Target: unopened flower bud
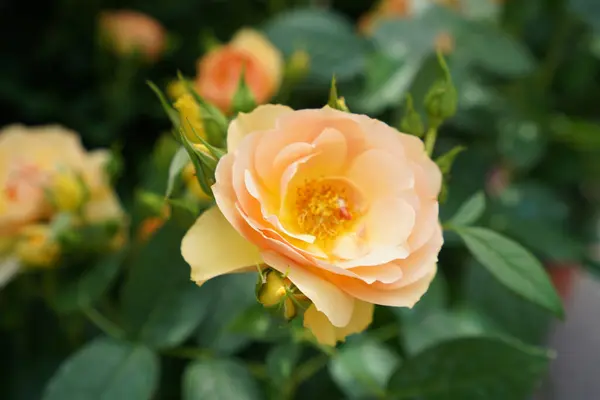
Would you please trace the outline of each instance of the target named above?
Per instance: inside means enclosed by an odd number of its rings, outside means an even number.
[[[196,197],[201,200],[209,200],[212,198],[203,191],[196,177],[196,172],[194,167],[192,163],[190,163],[182,170],[182,176],[185,183],[189,191]]]
[[[189,141],[196,144],[201,143],[201,139],[206,139],[206,134],[202,120],[201,110],[200,107],[189,93],[186,93],[177,100],[174,104],[175,109],[179,112],[180,119],[184,134]]]
[[[166,89],[167,94],[171,99],[175,101],[188,93],[185,83],[179,79],[175,79],[169,83]]]
[[[87,191],[85,184],[81,178],[72,172],[59,172],[52,177],[49,191],[53,205],[60,211],[74,212],[79,209],[83,204],[85,202]]]

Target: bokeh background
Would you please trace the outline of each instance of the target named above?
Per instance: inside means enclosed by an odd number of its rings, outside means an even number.
[[[366,0],[191,0],[99,1],[56,0],[36,3],[6,0],[0,3],[0,127],[13,123],[32,125],[59,123],[78,132],[87,148],[109,147],[121,154],[123,165],[116,187],[127,210],[135,216],[140,212],[136,194],[141,190],[162,193],[166,184],[166,167],[158,140],[170,130],[170,123],[147,80],[166,90],[179,71],[188,78],[196,75],[196,63],[211,42],[227,42],[240,27],[258,28],[289,58],[297,49],[308,52],[311,70],[292,90],[287,100],[293,107],[321,107],[327,100],[331,75],[336,74],[339,91],[352,111],[366,113],[398,127],[404,109],[405,94],[412,93],[418,108],[429,86],[441,74],[433,51],[443,47],[459,94],[459,113],[441,129],[438,150],[440,154],[460,144],[468,149],[457,157],[441,218],[450,217],[465,200],[483,187],[489,201],[482,223],[522,243],[543,261],[570,310],[550,343],[560,351],[545,388],[575,382],[581,391],[573,398],[569,389],[549,390],[541,400],[592,399],[600,396],[600,390],[590,375],[598,370],[593,367],[576,369],[586,361],[567,354],[580,354],[590,360],[597,342],[581,338],[600,334],[600,328],[584,323],[595,318],[598,302],[595,277],[600,271],[600,4],[594,0],[460,0],[443,2],[431,12],[400,12],[366,31],[360,26],[377,4]],[[449,305],[462,312],[424,320],[416,331],[405,329],[397,340],[416,350],[439,338],[488,329],[500,330],[530,344],[547,344],[557,322],[544,312],[499,287],[466,253],[456,238],[449,234],[441,258]],[[6,326],[0,333],[0,398],[36,399],[61,360],[73,351],[73,345],[60,336],[62,320],[36,302],[23,309],[25,321],[18,336]],[[103,12],[118,9],[138,10],[158,20],[167,33],[167,51],[152,62],[133,61],[113,53],[101,39],[98,21]],[[201,344],[250,360],[267,351],[265,342],[251,335],[222,339],[221,324],[208,318],[198,329]],[[332,381],[325,371],[303,386],[304,393],[327,393],[334,398],[346,398],[353,389]],[[180,398],[179,377],[183,366],[167,360],[157,399]],[[414,10],[427,9],[426,0],[411,0]],[[379,322],[390,318],[391,311],[378,311]],[[12,301],[2,292],[0,305]]]

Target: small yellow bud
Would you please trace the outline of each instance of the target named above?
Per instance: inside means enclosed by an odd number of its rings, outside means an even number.
[[[259,293],[258,298],[260,303],[267,307],[272,307],[279,304],[287,292],[284,280],[277,271],[268,271],[266,278],[266,282],[262,286]]]
[[[86,193],[83,181],[72,172],[59,172],[53,176],[51,183],[50,192],[52,197],[52,201],[56,208],[61,211],[73,212],[79,209],[85,201]]]
[[[287,70],[290,78],[295,79],[299,79],[303,77],[308,71],[310,67],[310,56],[306,51],[302,50],[296,50],[291,56],[288,62]]]
[[[292,320],[296,315],[296,307],[292,299],[288,297],[288,298],[285,299],[284,306],[284,316],[287,321]]]
[[[183,170],[182,175],[185,183],[189,191],[200,200],[209,200],[212,198],[204,192],[201,187],[195,175],[196,172],[192,163],[189,163]]]
[[[179,79],[175,79],[168,84],[166,90],[167,94],[172,100],[176,100],[187,94],[187,90],[184,82]]]
[[[16,245],[16,254],[22,263],[31,267],[42,267],[40,268],[50,267],[56,263],[60,255],[60,249],[58,244],[51,238],[49,226],[43,225],[31,225],[24,228],[20,233],[18,241]]]
[[[206,133],[203,125],[201,111],[200,107],[189,93],[186,93],[177,100],[174,104],[174,106],[179,113],[180,118],[184,133],[188,140],[193,143],[201,143],[199,137],[206,140]]]

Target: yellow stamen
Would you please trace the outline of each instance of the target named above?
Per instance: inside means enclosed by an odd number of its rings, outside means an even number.
[[[334,180],[310,179],[297,189],[295,205],[298,226],[303,232],[314,236],[320,241],[325,241],[336,238],[342,233],[349,230],[356,221],[357,213],[352,194],[347,184],[342,181]]]

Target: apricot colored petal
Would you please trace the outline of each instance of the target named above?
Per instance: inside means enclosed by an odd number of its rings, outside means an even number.
[[[432,236],[437,226],[439,226],[439,205],[437,201],[424,199],[421,204],[416,216],[415,226],[408,240],[409,247],[413,252],[421,248]]]
[[[258,248],[242,237],[227,220],[216,206],[203,213],[188,231],[182,240],[181,251],[184,259],[190,265],[192,270],[191,277],[193,281],[200,282],[247,267],[263,263]]]
[[[387,306],[404,307],[413,307],[419,300],[427,290],[437,271],[437,265],[433,264],[428,266],[426,274],[420,279],[408,285],[393,289],[385,290],[381,289],[377,283],[371,285],[356,279],[350,279],[343,277],[338,277],[339,281],[338,283],[349,295],[361,300],[368,302]]]
[[[405,160],[396,158],[387,151],[378,149],[371,149],[361,154],[355,158],[346,174],[346,176],[372,198],[399,194],[402,190],[411,189],[414,185],[415,178],[412,170]]]
[[[267,104],[259,106],[250,113],[239,113],[236,119],[230,125],[228,130],[227,143],[228,152],[233,152],[247,135],[252,132],[269,130],[275,127],[277,119],[286,114],[294,112],[288,106]]]
[[[310,299],[318,310],[324,313],[334,326],[343,327],[349,323],[352,315],[354,303],[354,299],[345,293],[335,285],[313,272],[307,267],[299,265],[293,261],[274,252],[268,251],[262,254],[265,263],[287,276],[300,290],[305,295]]]
[[[398,246],[405,245],[414,227],[416,216],[415,211],[404,199],[396,197],[377,198],[371,205],[369,212],[365,217],[366,233],[369,242],[375,245],[392,246]]]
[[[358,275],[364,281],[369,284],[376,282],[380,282],[386,284],[397,282],[403,277],[403,271],[401,267],[393,263],[389,263],[380,265],[365,267],[360,267],[352,268],[351,271]]]

